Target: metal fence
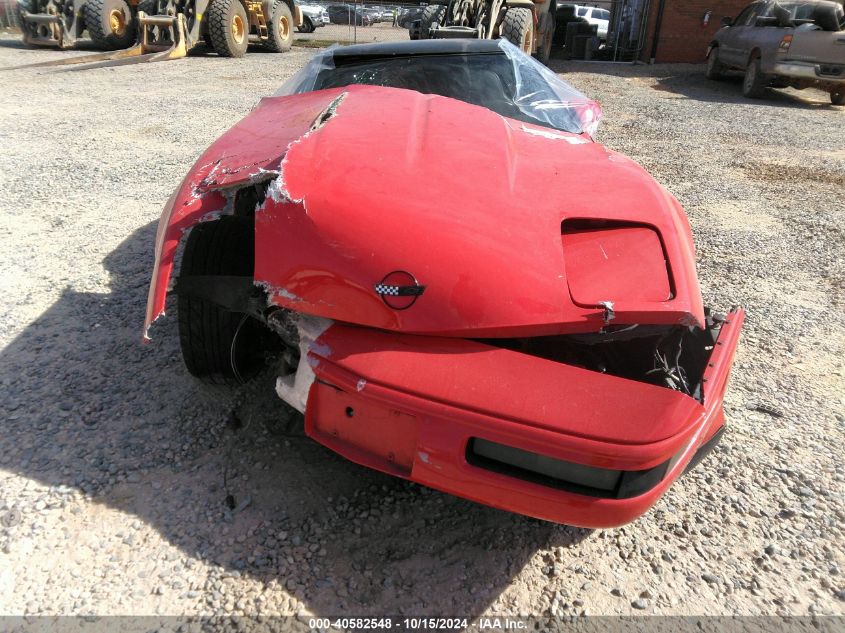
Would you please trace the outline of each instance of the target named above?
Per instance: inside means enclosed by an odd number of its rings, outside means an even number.
[[[310,7],[318,7],[327,11],[330,22],[324,25],[316,26],[312,32],[308,24],[297,32],[295,38],[296,42],[302,44],[307,42],[322,43],[367,43],[385,41],[409,40],[409,30],[413,21],[418,19],[425,5],[418,4],[380,4],[357,2],[342,3],[318,1],[300,3],[306,16]]]

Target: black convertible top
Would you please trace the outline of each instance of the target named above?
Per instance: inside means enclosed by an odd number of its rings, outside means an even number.
[[[387,42],[368,44],[361,44],[337,47],[330,51],[336,63],[342,64],[355,60],[431,55],[480,54],[504,54],[497,40],[477,39],[450,39],[433,39],[409,41]]]
[[[438,95],[485,108],[506,118],[576,134],[594,134],[600,117],[599,107],[547,68],[504,39],[495,40],[446,38],[429,40],[379,43],[330,47],[317,54],[279,89],[275,96],[285,96],[354,85],[364,85],[410,90],[426,95]],[[392,113],[380,113],[389,122]]]

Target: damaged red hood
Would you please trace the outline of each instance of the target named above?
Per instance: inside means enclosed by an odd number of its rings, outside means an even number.
[[[249,182],[270,181],[265,202],[255,210],[255,278],[276,305],[345,322],[407,332],[459,336],[535,335],[596,330],[608,323],[703,324],[703,309],[695,274],[692,235],[679,203],[634,162],[580,135],[556,131],[498,115],[490,110],[447,98],[392,88],[353,86],[266,100],[210,147],[199,160],[166,209],[159,228],[155,270],[146,323],[162,313],[173,257],[183,230],[225,211],[233,191]]]

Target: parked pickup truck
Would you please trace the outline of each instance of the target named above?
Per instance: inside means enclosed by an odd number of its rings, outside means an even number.
[[[304,33],[311,33],[317,28],[327,25],[330,22],[328,13],[325,8],[317,5],[299,4],[303,17],[303,23],[298,27],[298,31]]]
[[[762,98],[769,87],[793,87],[799,89],[815,87],[829,92],[832,104],[845,106],[845,12],[841,3],[827,0],[782,1],[758,0],[749,5],[734,19],[727,17],[722,20],[723,27],[716,33],[708,48],[706,76],[716,80],[729,70],[744,70],[743,95],[752,98]]]

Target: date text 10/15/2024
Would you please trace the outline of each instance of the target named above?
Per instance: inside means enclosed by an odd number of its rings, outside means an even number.
[[[478,630],[524,630],[528,626],[526,622],[516,618],[482,617],[473,622],[467,618],[409,617],[396,618],[388,617],[351,617],[349,618],[311,618],[308,622],[309,628],[313,631],[329,631],[336,630],[340,631],[361,630],[404,630],[425,631],[464,630],[471,626]]]

